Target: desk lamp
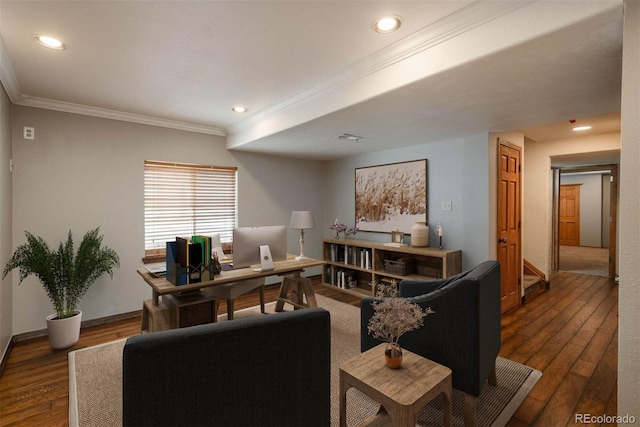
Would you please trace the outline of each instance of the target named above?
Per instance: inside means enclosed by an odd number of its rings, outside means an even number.
[[[304,230],[314,228],[314,222],[312,214],[310,211],[292,211],[290,221],[289,228],[296,229],[300,229],[300,255],[294,258],[299,261],[307,258],[304,254]]]

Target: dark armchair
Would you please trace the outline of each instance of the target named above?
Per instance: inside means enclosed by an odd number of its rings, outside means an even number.
[[[495,363],[501,344],[500,303],[500,264],[496,261],[487,261],[472,269],[449,278],[430,281],[403,280],[399,284],[400,297],[404,297],[424,308],[431,307],[436,313],[425,317],[423,328],[404,334],[400,340],[401,347],[448,367],[452,370],[453,387],[465,393],[465,425],[474,425],[476,401],[487,381],[492,385],[496,384]],[[369,320],[373,313],[372,302],[376,299],[368,297],[361,301],[361,352],[380,344],[380,341],[368,334],[367,328]]]

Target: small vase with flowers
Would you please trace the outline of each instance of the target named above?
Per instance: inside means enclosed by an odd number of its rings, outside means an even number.
[[[423,327],[425,316],[435,313],[430,307],[424,310],[418,305],[398,296],[397,282],[393,281],[389,283],[374,283],[376,291],[376,297],[380,299],[372,303],[374,313],[368,324],[368,333],[387,343],[385,350],[385,362],[390,369],[400,369],[402,362],[402,349],[399,343],[400,337],[405,333]]]

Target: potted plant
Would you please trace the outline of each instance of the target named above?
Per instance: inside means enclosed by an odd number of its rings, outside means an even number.
[[[404,333],[420,328],[424,323],[424,316],[436,313],[429,307],[423,311],[420,306],[405,299],[398,297],[397,283],[393,281],[389,283],[373,283],[377,298],[382,298],[372,303],[374,313],[368,324],[368,333],[387,343],[385,350],[385,362],[391,369],[399,369],[402,363],[402,350],[398,341]]]
[[[102,245],[103,236],[99,235],[99,227],[86,233],[76,253],[74,251],[74,245],[71,230],[65,243],[60,242],[57,250],[51,250],[44,239],[26,232],[27,242],[16,249],[3,271],[3,280],[11,270],[18,268],[20,272],[19,284],[30,275],[37,276],[54,306],[56,313],[47,317],[47,325],[50,344],[53,349],[62,349],[70,347],[78,341],[79,337],[82,311],[77,310],[77,305],[95,280],[107,272],[113,278],[113,269],[119,267],[119,257],[114,250]]]

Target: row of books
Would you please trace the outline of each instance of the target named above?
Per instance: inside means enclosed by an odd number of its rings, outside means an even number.
[[[338,244],[330,244],[329,252],[330,261],[335,262],[343,262],[348,265],[357,266],[364,269],[371,269],[372,250],[369,248],[363,248]]]
[[[357,272],[353,270],[338,268],[332,266],[328,266],[325,275],[328,279],[330,284],[338,287],[344,289],[354,288],[358,286],[358,279]]]

